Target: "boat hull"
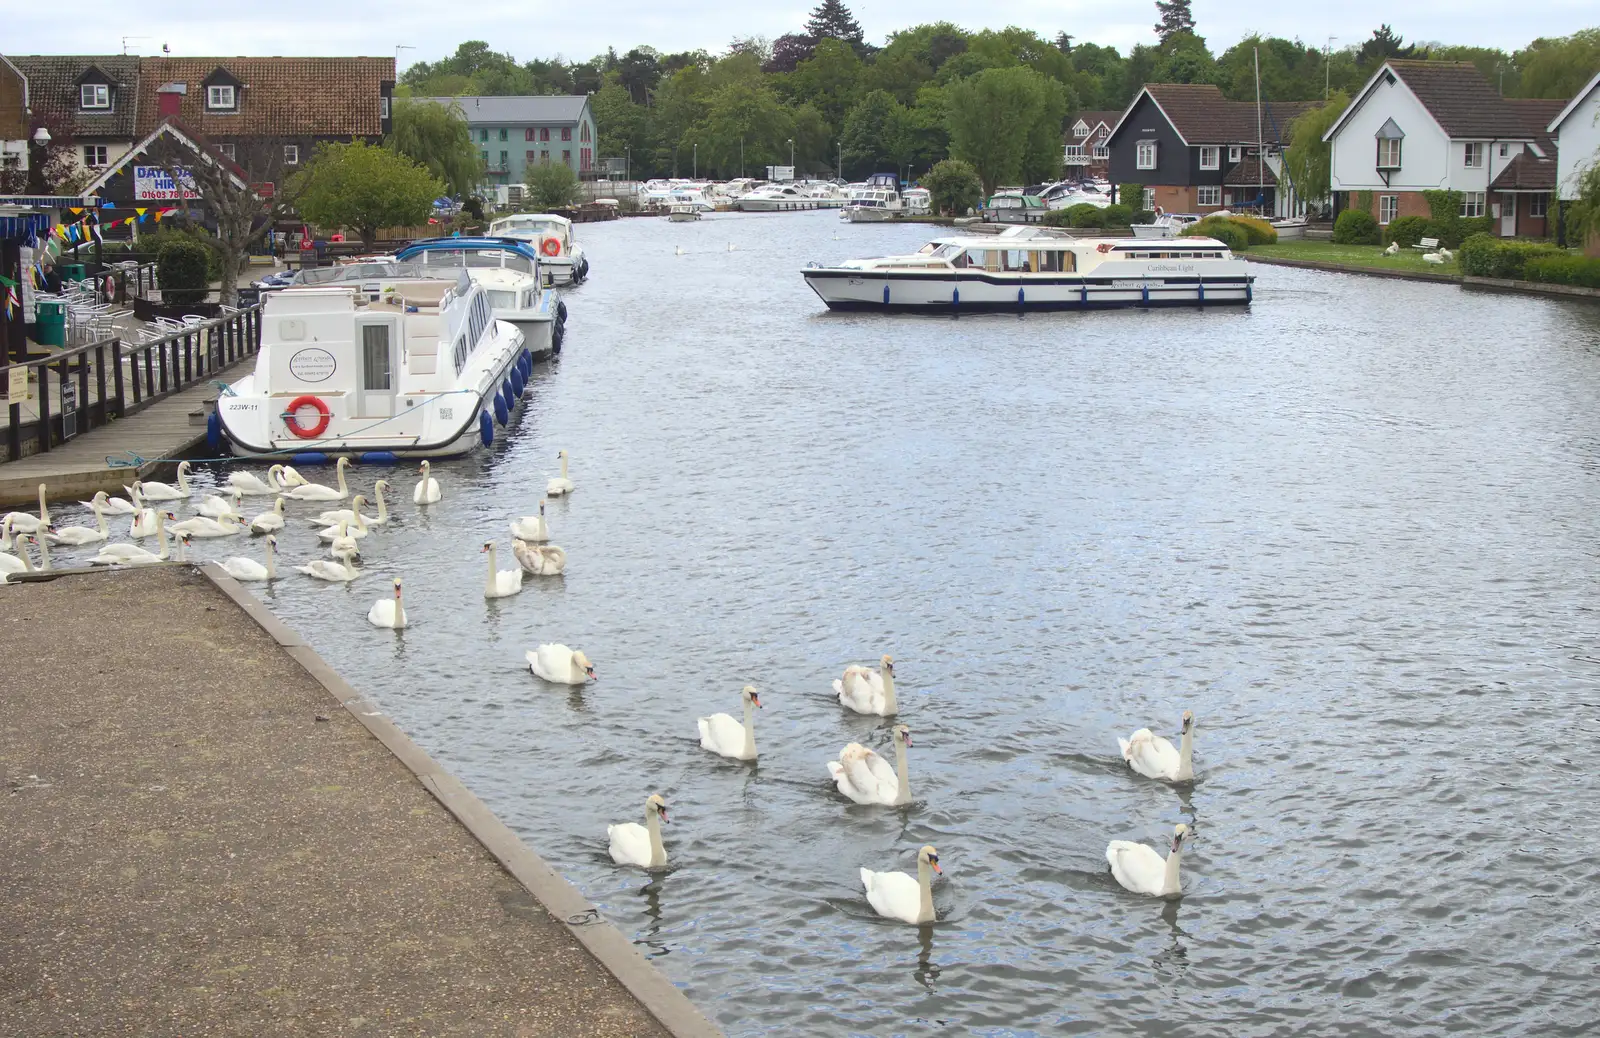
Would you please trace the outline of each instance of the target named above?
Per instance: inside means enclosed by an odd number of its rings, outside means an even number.
[[[810,269],[802,272],[807,283],[830,309],[852,311],[914,311],[937,312],[1028,311],[1131,308],[1170,306],[1238,306],[1252,303],[1254,277],[1246,274],[1156,277],[1066,277],[1021,281],[1015,278],[974,276],[956,279],[870,272]]]

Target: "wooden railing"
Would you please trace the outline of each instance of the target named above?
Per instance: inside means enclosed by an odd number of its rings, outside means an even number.
[[[24,457],[24,445],[34,448],[25,453],[46,452],[78,434],[130,415],[157,400],[204,381],[222,369],[259,351],[261,331],[260,304],[135,345],[116,338],[101,340],[0,369],[0,385],[9,385],[12,378],[22,379],[24,370],[37,380],[38,417],[25,425],[19,400],[10,402],[7,434],[7,461]]]

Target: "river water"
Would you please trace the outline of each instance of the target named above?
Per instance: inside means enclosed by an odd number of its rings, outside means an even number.
[[[947,318],[828,314],[796,273],[803,263],[914,248],[927,228],[843,225],[830,213],[623,221],[578,228],[594,269],[571,293],[567,354],[535,375],[524,412],[491,451],[436,467],[446,499],[424,513],[409,503],[410,468],[392,526],[366,540],[367,575],[348,588],[292,577],[261,593],[274,608],[587,895],[731,1035],[1592,1035],[1600,939],[1600,871],[1594,850],[1600,751],[1600,310],[1578,304],[1261,266],[1253,308]],[[889,752],[888,722],[843,713],[828,691],[843,665],[894,654],[915,803],[904,809],[853,806],[833,792],[824,764],[853,739]],[[480,543],[493,536],[508,567],[507,518],[532,512],[563,448],[578,491],[549,510],[571,572],[486,606]],[[921,843],[936,844],[947,876],[934,887],[939,922],[921,929],[876,919],[859,889],[858,866],[912,870]],[[1180,901],[1163,902],[1122,892],[1105,866],[1108,839],[1164,844],[1177,821],[1192,825]],[[1130,775],[1115,738],[1145,724],[1175,740],[1182,710],[1197,714],[1196,784],[1181,790]],[[668,798],[671,872],[652,878],[610,863],[605,823],[639,819],[649,792]],[[744,683],[761,689],[757,766],[715,759],[697,747],[695,717],[737,708]],[[545,640],[584,648],[602,680],[573,691],[531,678],[521,654]],[[413,628],[398,635],[364,623],[391,574],[404,575]],[[315,553],[310,533],[282,538],[291,562]],[[234,540],[200,544],[208,556],[256,549]],[[353,484],[368,489],[380,470],[353,469]]]

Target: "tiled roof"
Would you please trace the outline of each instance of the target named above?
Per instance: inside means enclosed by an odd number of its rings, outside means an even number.
[[[1567,101],[1563,99],[1506,98],[1506,103],[1510,105],[1521,121],[1525,132],[1541,137],[1546,136],[1549,123],[1565,108]]]
[[[587,100],[587,96],[571,95],[526,95],[522,96],[467,96],[418,99],[456,107],[470,125],[578,124]]]
[[[35,114],[70,125],[74,136],[81,138],[131,138],[135,136],[139,103],[139,58],[124,55],[73,56],[57,55],[12,56],[9,60],[27,77],[30,106]],[[99,69],[113,81],[112,110],[102,113],[80,112],[77,79],[92,66]]]
[[[1555,191],[1557,179],[1556,162],[1552,152],[1544,158],[1539,158],[1525,150],[1514,157],[1504,170],[1494,178],[1489,187],[1494,190]]]
[[[1184,140],[1191,145],[1212,144],[1250,143],[1257,140],[1257,105],[1253,102],[1226,100],[1219,88],[1211,84],[1147,84],[1144,88],[1157,103]],[[1280,143],[1287,139],[1288,124],[1295,117],[1316,106],[1316,102],[1263,102],[1260,114],[1260,133],[1268,143]]]
[[[198,132],[214,138],[249,136],[313,137],[376,137],[382,134],[380,106],[381,84],[395,81],[394,57],[213,57],[183,58],[147,57],[142,60],[138,126],[141,134],[147,134],[161,121],[157,94],[165,84],[181,83],[186,86],[178,117]],[[219,67],[242,83],[237,114],[212,114],[205,111],[203,84]]]
[[[1531,136],[1526,118],[1496,92],[1495,88],[1475,65],[1465,62],[1391,60],[1386,64],[1411,90],[1451,138],[1495,137],[1524,138]],[[1560,109],[1559,105],[1549,113],[1551,119]]]
[[[1277,184],[1277,177],[1270,166],[1261,167],[1258,157],[1251,155],[1246,155],[1232,167],[1225,177],[1223,183],[1232,186],[1257,186],[1258,184],[1273,185]]]

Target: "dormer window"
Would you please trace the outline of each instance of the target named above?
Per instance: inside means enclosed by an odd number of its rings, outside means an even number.
[[[1083,138],[1088,136],[1090,131],[1086,124],[1080,122],[1074,126],[1074,135],[1079,138]]]
[[[231,111],[236,108],[236,88],[232,85],[212,85],[207,87],[206,104],[207,109],[212,111],[221,110]]]
[[[102,83],[85,83],[80,86],[80,108],[91,110],[105,110],[110,108],[110,96],[109,85]]]

